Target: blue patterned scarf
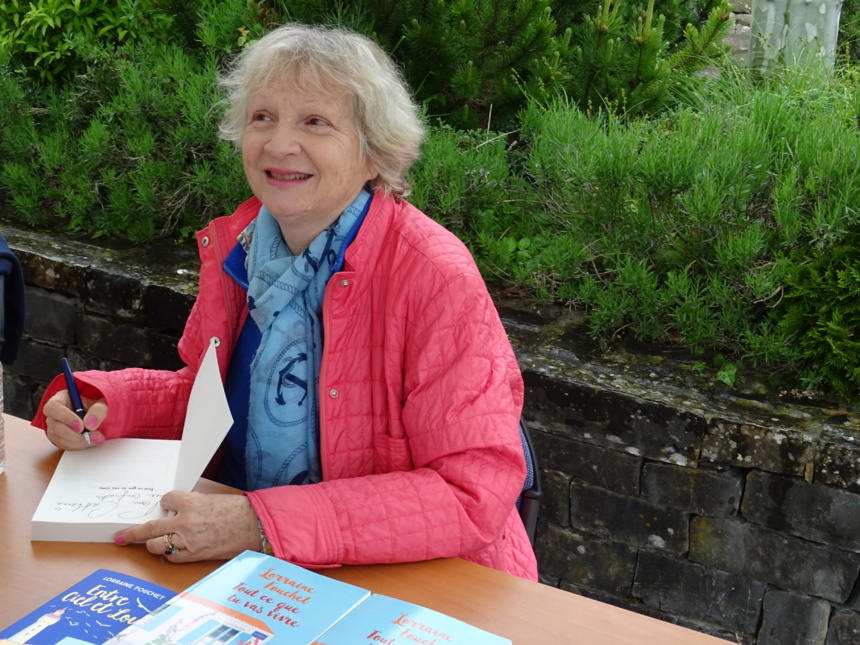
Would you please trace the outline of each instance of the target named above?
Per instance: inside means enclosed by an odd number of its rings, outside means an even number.
[[[248,303],[251,316],[262,332],[261,342],[251,364],[250,404],[245,458],[249,490],[275,486],[316,482],[322,480],[319,453],[319,423],[317,391],[322,353],[321,312],[324,292],[341,245],[361,214],[370,197],[368,191],[363,191],[334,223],[316,237],[301,255],[293,256],[283,239],[277,221],[263,206],[259,212],[248,251]]]

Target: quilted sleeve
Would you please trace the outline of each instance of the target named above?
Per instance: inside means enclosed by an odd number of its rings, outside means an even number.
[[[89,371],[75,373],[75,378],[81,386],[82,395],[87,398],[105,397],[108,408],[108,414],[100,430],[108,439],[124,437],[180,439],[193,376],[187,367],[177,372],[136,368],[130,368],[111,372]],[[54,379],[45,392],[32,425],[46,429],[46,420],[42,408],[45,402],[57,392],[66,388],[63,378],[59,376]]]

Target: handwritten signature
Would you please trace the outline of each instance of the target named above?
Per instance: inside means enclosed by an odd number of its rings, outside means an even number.
[[[92,519],[97,519],[113,515],[118,519],[125,520],[140,520],[151,514],[157,507],[162,494],[156,492],[150,487],[129,486],[131,487],[100,487],[91,499],[72,501],[58,501],[55,506],[55,511],[86,517]]]

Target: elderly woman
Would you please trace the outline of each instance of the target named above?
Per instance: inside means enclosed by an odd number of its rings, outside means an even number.
[[[305,566],[408,561],[457,556],[527,578],[536,579],[535,557],[514,505],[526,475],[518,425],[524,389],[517,363],[479,272],[465,247],[452,235],[405,201],[405,175],[417,156],[424,129],[404,83],[391,61],[371,40],[349,31],[289,24],[276,29],[246,50],[224,81],[229,97],[221,134],[241,149],[246,176],[254,197],[198,234],[202,264],[198,296],[178,348],[187,367],[177,372],[136,369],[75,374],[88,408],[83,422],[73,413],[61,378],[50,385],[35,422],[60,449],[83,449],[117,437],[179,438],[190,387],[211,338],[219,339],[218,357],[235,422],[220,450],[217,479],[247,491],[246,495],[208,495],[174,491],[163,496],[162,505],[176,514],[117,533],[117,545],[146,541],[147,549],[174,562],[229,558],[246,549],[263,550]]]

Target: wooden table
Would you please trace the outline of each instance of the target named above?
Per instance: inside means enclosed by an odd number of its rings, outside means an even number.
[[[430,607],[512,640],[515,645],[547,644],[594,645],[725,645],[725,641],[548,586],[532,582],[455,558],[425,562],[389,565],[344,566],[320,571],[326,575],[381,593]],[[41,431],[30,427],[26,421],[5,414],[7,469],[0,477],[0,629],[8,625],[99,568],[110,569],[144,578],[180,592],[222,563],[214,562],[175,565],[148,553],[141,544],[124,547],[99,543],[30,542],[30,520],[60,456]],[[202,479],[197,490],[214,491],[220,486]]]

